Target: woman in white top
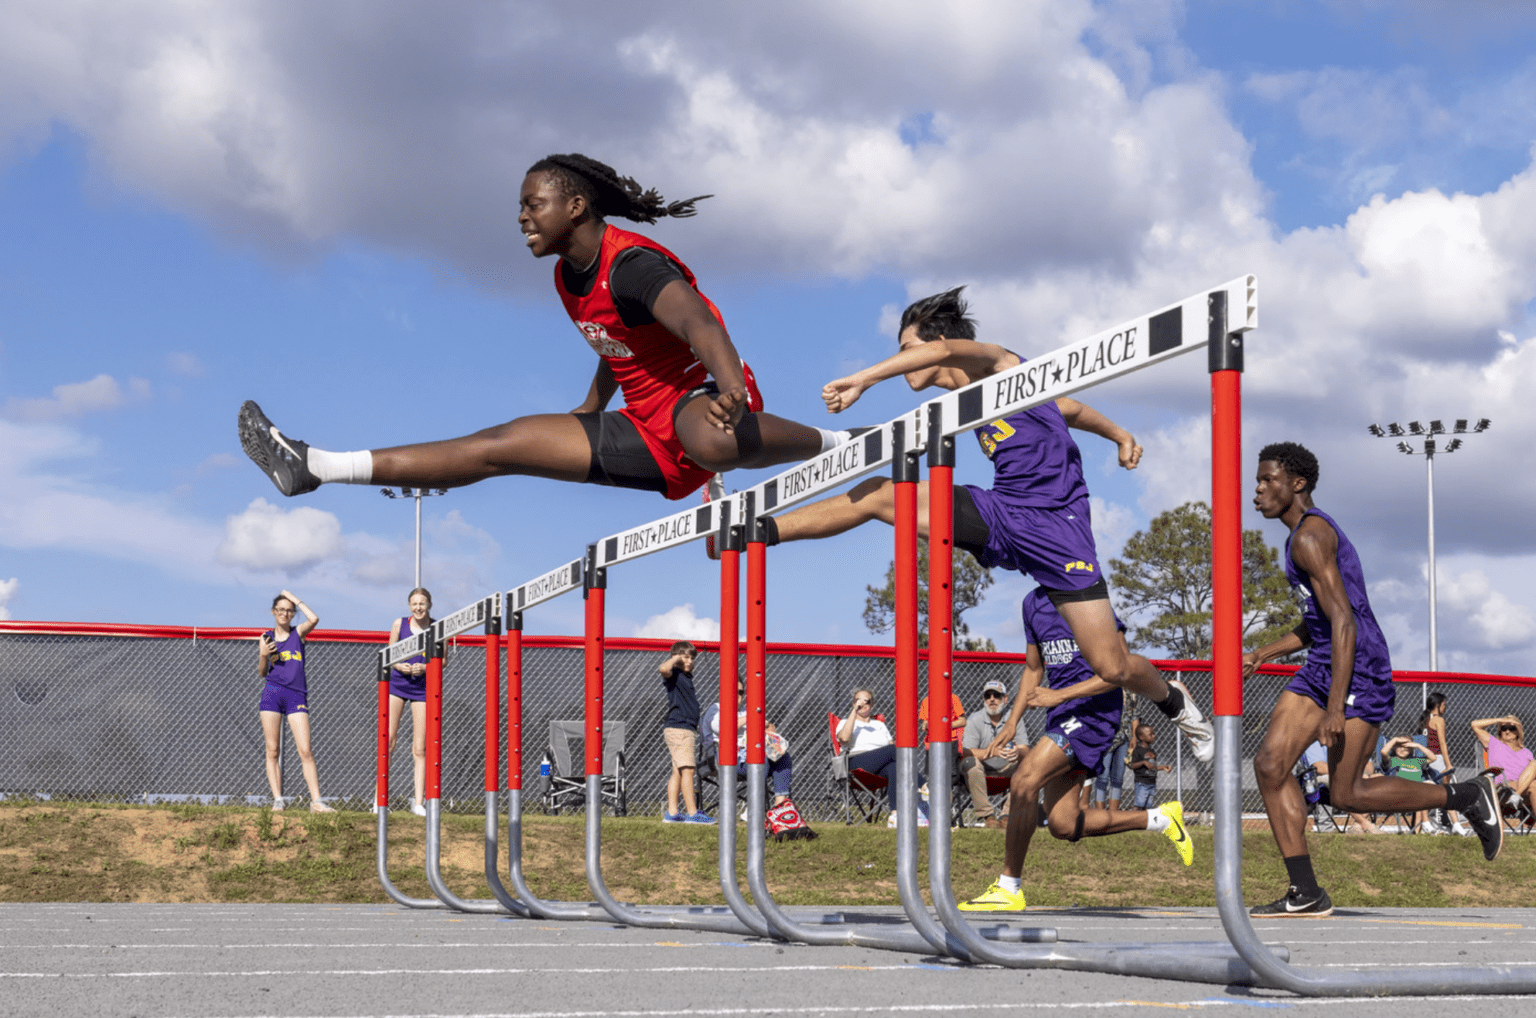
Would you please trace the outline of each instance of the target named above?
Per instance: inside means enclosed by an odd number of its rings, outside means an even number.
[[[849,769],[860,769],[891,781],[894,777],[895,765],[895,749],[890,731],[884,722],[873,716],[873,695],[870,690],[861,688],[854,691],[850,712],[837,729],[837,737],[848,756]]]
[[[765,748],[768,775],[773,789],[772,806],[777,806],[790,798],[793,774],[793,758],[789,751],[788,742],[780,735],[772,722],[767,722],[765,728],[767,737]],[[747,715],[745,708],[745,685],[742,681],[738,684],[737,701],[741,708],[738,712],[738,743],[737,764],[740,768],[745,766]],[[706,752],[718,752],[717,745],[720,738],[720,704],[717,700],[705,712],[703,725],[710,733],[710,745]]]

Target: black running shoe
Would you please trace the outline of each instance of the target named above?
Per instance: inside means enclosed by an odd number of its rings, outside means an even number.
[[[1271,903],[1251,909],[1249,914],[1253,917],[1290,917],[1321,918],[1331,915],[1333,908],[1331,901],[1325,890],[1319,889],[1312,895],[1304,895],[1293,884],[1285,896]]]
[[[1497,794],[1492,776],[1485,772],[1474,779],[1478,794],[1476,802],[1462,813],[1481,842],[1486,861],[1493,861],[1502,849],[1504,828]]]
[[[314,490],[322,483],[307,467],[307,443],[282,435],[253,400],[242,403],[238,416],[238,434],[244,452],[274,483],[280,492],[286,496],[293,496]]]

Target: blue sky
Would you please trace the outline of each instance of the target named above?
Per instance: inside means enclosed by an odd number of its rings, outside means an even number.
[[[1496,427],[1436,466],[1441,667],[1526,674],[1536,634],[1536,532],[1526,517],[1536,486],[1521,470],[1536,364],[1530,301],[1536,296],[1536,17],[1521,3],[1120,2],[952,3],[941,21],[922,3],[781,4],[776,15],[666,3],[606,8],[570,3],[210,5],[9,2],[0,52],[0,610],[13,618],[213,625],[258,624],[278,587],[299,591],[332,627],[379,628],[401,614],[412,571],[412,509],[362,486],[284,500],[240,454],[233,421],[241,400],[254,397],[287,432],[328,449],[358,449],[457,435],[528,413],[567,411],[583,397],[594,361],[551,293],[551,264],[529,258],[514,225],[517,185],[526,166],[549,151],[584,150],[674,197],[713,191],[698,217],[649,230],[691,263],[780,414],[823,424],[819,386],[892,350],[892,316],[909,298],[968,282],[986,338],[1037,352],[1248,271],[1261,278],[1261,329],[1251,338],[1244,414],[1249,446],[1288,437],[1308,443],[1324,461],[1318,503],[1339,517],[1361,550],[1398,666],[1426,664],[1424,467],[1365,435],[1371,421],[1490,416]],[[425,578],[443,610],[546,571],[598,537],[671,510],[656,495],[501,478],[426,503]],[[1143,469],[1125,475],[1103,442],[1083,437],[1103,558],[1159,511],[1208,494],[1207,376],[1192,357],[1082,397],[1134,430],[1149,452]],[[869,642],[860,620],[865,585],[881,580],[890,531],[873,527],[824,546],[783,547],[772,559],[771,639]],[[614,570],[609,632],[708,635],[719,608],[714,568],[691,547]],[[1004,576],[970,621],[1004,648],[1020,648],[1017,602],[1029,583]],[[530,632],[578,632],[580,602],[567,598],[529,615]],[[867,394],[858,419],[887,419],[915,402],[903,387]],[[961,479],[985,482],[985,460],[964,442]],[[1249,517],[1278,546],[1283,528]]]

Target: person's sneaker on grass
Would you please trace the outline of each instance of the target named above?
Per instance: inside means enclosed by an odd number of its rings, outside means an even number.
[[[1180,679],[1170,679],[1168,685],[1180,690],[1184,698],[1184,707],[1174,720],[1176,724],[1189,740],[1196,760],[1203,763],[1208,763],[1214,758],[1215,744],[1214,730],[1210,721],[1201,712],[1188,688]]]
[[[322,801],[317,800],[312,802],[309,807],[310,812],[315,813],[330,813],[335,812],[335,809]]]
[[[1193,845],[1183,820],[1182,804],[1176,800],[1158,806],[1156,812],[1168,818],[1169,824],[1162,833],[1173,843],[1184,866],[1192,866],[1193,852]]]
[[[1331,915],[1333,911],[1331,900],[1325,890],[1318,888],[1315,892],[1305,893],[1293,885],[1285,896],[1271,903],[1251,909],[1249,914],[1253,917],[1287,917],[1320,918]]]
[[[960,911],[980,912],[1007,911],[1025,911],[1026,903],[1021,887],[1018,891],[1009,891],[995,881],[983,894],[976,898],[957,904]]]
[[[675,814],[664,812],[662,822],[669,824],[687,822],[687,817],[680,813]]]
[[[700,811],[689,815],[681,817],[681,822],[694,824],[707,825],[713,825],[719,823],[715,818],[706,813]]]
[[[308,467],[308,444],[284,435],[270,422],[256,402],[247,400],[243,403],[237,417],[238,436],[244,451],[273,481],[280,492],[286,496],[292,496],[312,491],[320,486],[321,481]]]
[[[1493,861],[1502,849],[1504,828],[1496,790],[1492,776],[1485,772],[1474,779],[1477,787],[1477,799],[1473,805],[1460,811],[1480,840],[1486,861]]]
[[[413,801],[409,810],[414,816],[425,817],[427,814],[423,803],[419,801]]]

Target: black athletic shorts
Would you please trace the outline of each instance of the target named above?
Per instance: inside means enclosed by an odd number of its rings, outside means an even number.
[[[591,452],[591,465],[585,483],[667,493],[667,481],[640,434],[636,425],[629,417],[615,411],[574,414],[586,432]],[[719,394],[718,386],[711,380],[678,398],[673,410],[674,424],[681,409],[698,397]]]

